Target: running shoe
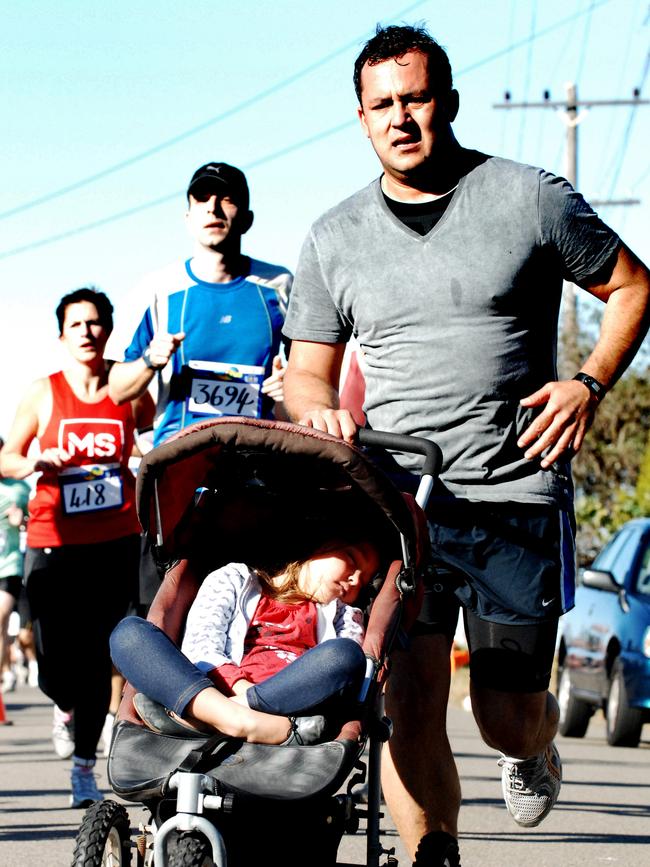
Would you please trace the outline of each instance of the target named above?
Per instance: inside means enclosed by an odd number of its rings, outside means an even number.
[[[517,824],[523,827],[535,827],[547,816],[557,801],[561,787],[562,775],[561,760],[555,744],[551,742],[541,754],[527,759],[517,759],[504,756],[498,761],[502,769],[502,789],[507,809]]]
[[[106,716],[100,739],[102,746],[102,754],[105,758],[109,755],[113,728],[115,720],[115,714],[109,712]]]
[[[12,669],[8,668],[2,672],[2,679],[0,689],[1,693],[8,693],[15,690],[17,681],[17,677],[15,673]]]
[[[133,699],[133,706],[136,713],[148,729],[156,733],[168,736],[175,736],[206,739],[210,736],[218,735],[218,731],[212,727],[205,726],[203,730],[192,725],[163,706],[142,693],[136,693]]]
[[[72,789],[70,797],[70,808],[87,808],[94,802],[103,800],[103,796],[97,786],[94,770],[94,762],[89,766],[78,764],[75,760],[71,774],[71,785]]]
[[[70,758],[74,751],[74,727],[73,712],[63,712],[58,706],[54,705],[53,712],[52,740],[55,752],[60,758],[65,759]]]
[[[322,742],[324,738],[327,724],[324,716],[320,715],[314,715],[312,716],[304,716],[290,717],[291,730],[287,739],[280,744],[283,746],[306,746]]]
[[[30,660],[28,664],[28,675],[27,682],[28,686],[34,688],[39,686],[39,679],[38,664],[36,660]]]
[[[427,834],[421,839],[417,849],[413,867],[461,867],[458,842],[455,837],[443,831],[434,831]]]

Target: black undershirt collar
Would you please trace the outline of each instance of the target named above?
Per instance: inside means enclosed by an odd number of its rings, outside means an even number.
[[[412,203],[394,200],[386,195],[382,189],[382,194],[387,205],[391,212],[408,228],[423,236],[429,233],[444,214],[452,199],[456,188],[432,201]]]

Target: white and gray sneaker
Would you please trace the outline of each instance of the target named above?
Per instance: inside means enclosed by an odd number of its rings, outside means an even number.
[[[109,711],[106,716],[105,720],[100,738],[100,742],[102,745],[102,755],[105,757],[109,757],[113,728],[115,720],[115,715]]]
[[[70,808],[87,808],[94,802],[103,800],[103,796],[97,786],[94,770],[95,761],[89,760],[85,761],[76,759],[73,764],[71,775],[71,783]]]
[[[502,769],[502,790],[507,809],[517,824],[523,827],[534,827],[541,823],[555,805],[561,788],[562,772],[561,760],[555,744],[551,742],[541,754],[530,758],[518,759],[504,756],[498,761]]]
[[[65,759],[69,758],[73,755],[74,749],[74,727],[73,712],[63,712],[58,706],[54,705],[53,712],[52,740],[55,752],[60,758]]]
[[[0,686],[0,692],[7,693],[14,691],[18,680],[17,675],[13,669],[8,668],[3,671]]]

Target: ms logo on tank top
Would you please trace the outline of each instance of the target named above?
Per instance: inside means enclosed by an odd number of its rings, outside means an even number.
[[[69,418],[60,420],[58,435],[59,447],[67,451],[73,459],[77,457],[87,460],[100,461],[106,460],[121,461],[124,449],[124,428],[121,420],[94,418]]]

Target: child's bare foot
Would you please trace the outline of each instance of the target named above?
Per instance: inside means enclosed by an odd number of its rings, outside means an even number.
[[[238,697],[226,697],[215,688],[207,688],[198,693],[186,706],[184,715],[210,725],[229,736],[243,739],[250,743],[277,745],[283,743],[289,736],[292,730],[290,720],[286,717],[269,714],[250,709],[247,704],[233,700]]]

